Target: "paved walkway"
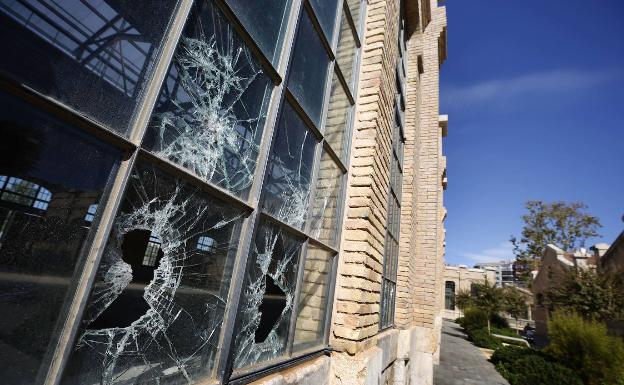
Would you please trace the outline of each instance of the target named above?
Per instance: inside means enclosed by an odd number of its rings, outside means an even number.
[[[490,385],[508,385],[508,382],[497,372],[492,364],[487,359],[481,350],[468,341],[460,326],[450,321],[443,321],[441,345],[440,364],[434,367],[434,385],[462,385],[467,384]]]

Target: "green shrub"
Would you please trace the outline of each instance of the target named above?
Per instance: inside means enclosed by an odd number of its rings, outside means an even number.
[[[467,332],[471,330],[475,330],[485,328],[487,327],[487,317],[486,313],[479,309],[475,308],[468,308],[464,313],[463,321],[461,325]]]
[[[490,359],[493,364],[504,363],[508,363],[513,362],[519,359],[529,355],[541,355],[543,354],[534,349],[518,347],[516,346],[504,346],[496,350]]]
[[[465,318],[466,317],[459,317],[455,319],[455,323],[457,323],[459,325],[463,328],[464,328]]]
[[[517,338],[519,337],[518,333],[510,328],[509,328],[492,327],[492,331],[491,329],[492,334],[496,334],[513,337]]]
[[[512,385],[583,385],[581,380],[574,371],[560,364],[548,361],[543,357],[537,354],[528,354],[524,356],[520,354],[519,358],[506,362],[498,362],[495,367],[503,377]],[[515,352],[511,354],[519,354]]]
[[[502,347],[502,343],[496,338],[492,336],[488,332],[486,328],[478,329],[469,330],[468,335],[469,339],[476,345],[483,348],[490,349],[496,349]]]
[[[503,317],[498,314],[494,313],[490,318],[492,328],[507,329],[509,329],[509,324],[507,320]]]
[[[593,321],[586,321],[577,315],[556,312],[548,325],[550,344],[544,351],[558,361],[575,370],[587,385],[605,385],[624,384],[624,343],[619,338],[608,335],[606,325]]]

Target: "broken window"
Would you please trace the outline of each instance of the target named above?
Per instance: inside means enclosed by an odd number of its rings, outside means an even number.
[[[264,222],[259,225],[249,259],[243,293],[237,330],[234,334],[236,339],[233,353],[234,367],[238,368],[277,358],[284,354],[290,332],[289,327],[294,303],[298,268],[302,242],[283,232],[276,226]]]
[[[22,385],[35,385],[38,372],[46,370],[45,363],[56,345],[57,324],[63,324],[67,314],[63,304],[73,294],[71,289],[73,272],[80,264],[80,256],[90,231],[83,220],[92,201],[99,202],[109,177],[122,153],[108,145],[97,142],[86,135],[25,103],[0,92],[0,176],[0,248],[0,289],[2,296],[0,308],[0,372],[3,384]]]
[[[305,261],[303,276],[298,301],[298,305],[296,325],[294,340],[294,349],[299,350],[323,343],[325,327],[325,322],[328,309],[329,295],[330,277],[334,253],[317,246],[312,243],[308,243]]]
[[[115,220],[82,321],[76,345],[66,368],[63,384],[140,384],[149,383],[188,384],[211,374],[216,355],[219,335],[225,309],[233,260],[239,239],[240,225],[243,215],[240,211],[149,165],[140,163],[131,176],[120,211]],[[210,252],[196,247],[200,237],[210,237],[217,246]]]
[[[144,90],[146,81],[150,76],[170,19],[176,7],[176,1],[147,0],[139,3],[127,0],[93,0],[71,1],[39,0],[0,1],[0,45],[4,52],[10,52],[0,63],[0,70],[32,88],[71,107],[76,110],[120,133],[126,134],[136,107]]]
[[[267,180],[264,185],[265,195],[262,206],[265,211],[286,224],[301,229],[306,221],[310,191],[310,185],[315,149],[317,142],[312,133],[307,127],[301,118],[288,102],[284,102],[268,165],[268,171]]]
[[[338,232],[337,225],[339,221],[339,199],[341,192],[343,172],[325,149],[323,149],[318,171],[315,194],[312,204],[312,212],[310,228],[310,236],[323,242],[330,245],[335,246],[338,240],[337,236]]]
[[[158,155],[166,158],[188,169],[206,181],[214,183],[238,195],[245,197],[252,183],[265,119],[265,113],[273,86],[245,44],[219,10],[209,1],[202,1],[195,4],[180,41],[153,115],[144,145]]]

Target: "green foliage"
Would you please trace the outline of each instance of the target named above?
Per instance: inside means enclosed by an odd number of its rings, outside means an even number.
[[[503,346],[495,351],[489,360],[494,364],[503,363],[507,363],[515,361],[528,355],[535,354],[541,354],[534,349],[511,346]]]
[[[544,351],[556,360],[577,371],[579,375],[587,385],[612,385],[624,383],[624,343],[617,337],[609,336],[605,325],[595,321],[586,321],[581,316],[567,313],[556,312],[548,325],[550,344]]]
[[[537,200],[526,202],[527,214],[522,216],[524,223],[520,239],[512,236],[511,241],[514,247],[514,253],[517,259],[528,263],[542,257],[547,244],[554,244],[568,251],[584,246],[585,239],[599,235],[597,231],[601,226],[598,218],[591,215],[586,212],[587,207],[584,203],[578,202],[567,203],[562,201],[547,203]]]
[[[517,290],[513,288],[509,287],[504,289],[503,298],[503,310],[508,314],[516,319],[520,318],[526,313],[527,307],[524,296]]]
[[[517,332],[509,328],[493,327],[492,328],[491,333],[494,334],[502,335],[511,337],[518,338]],[[504,341],[507,342],[509,341]]]
[[[605,273],[597,273],[591,270],[572,270],[564,278],[560,285],[553,286],[547,295],[547,304],[551,308],[581,315],[585,320],[596,319],[602,321],[614,319],[624,319],[624,276]]]
[[[466,331],[484,328],[488,327],[487,326],[487,314],[479,309],[472,307],[465,310],[463,319],[460,324]]]
[[[503,309],[504,301],[504,293],[502,289],[497,287],[487,280],[483,283],[476,284],[476,295],[473,301],[476,307],[486,313],[487,327],[489,332],[490,329],[490,320],[493,315],[498,313]]]
[[[512,385],[583,385],[581,380],[574,371],[560,364],[548,361],[540,355],[536,354],[529,354],[523,355],[519,354],[517,358],[510,361],[499,361],[495,366],[501,375]]]
[[[471,294],[469,290],[459,290],[457,294],[455,296],[455,304],[457,308],[463,311],[467,309],[472,306],[473,306]]]
[[[480,329],[472,329],[467,332],[469,340],[473,342],[477,346],[488,349],[496,349],[502,346],[501,341],[490,334],[486,328]]]

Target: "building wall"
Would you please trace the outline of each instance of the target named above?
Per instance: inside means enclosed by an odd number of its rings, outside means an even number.
[[[395,327],[380,331],[380,294],[384,261],[384,244],[388,217],[387,208],[394,111],[399,1],[371,0],[367,5],[356,111],[353,135],[344,222],[330,336],[332,354],[259,380],[258,384],[432,384],[433,366],[439,353],[441,314],[444,304],[443,278],[444,274],[444,220],[446,213],[442,199],[446,160],[442,153],[442,127],[446,128],[446,117],[439,117],[439,68],[446,55],[446,26],[445,7],[438,7],[436,0],[430,2],[431,20],[423,31],[423,6],[417,2],[406,2],[407,40],[407,98],[399,260],[397,283]],[[327,377],[323,376],[327,369],[328,364],[331,368]]]
[[[482,269],[474,268],[469,268],[465,266],[455,266],[447,265],[444,269],[444,280],[439,284],[443,291],[447,282],[454,282],[455,286],[455,295],[461,291],[470,291],[473,284],[480,284],[485,282],[486,280],[494,285],[497,271],[493,268]],[[453,320],[462,315],[461,311],[457,308],[451,310],[444,308],[444,302],[443,305],[443,317],[446,319],[451,319]]]

